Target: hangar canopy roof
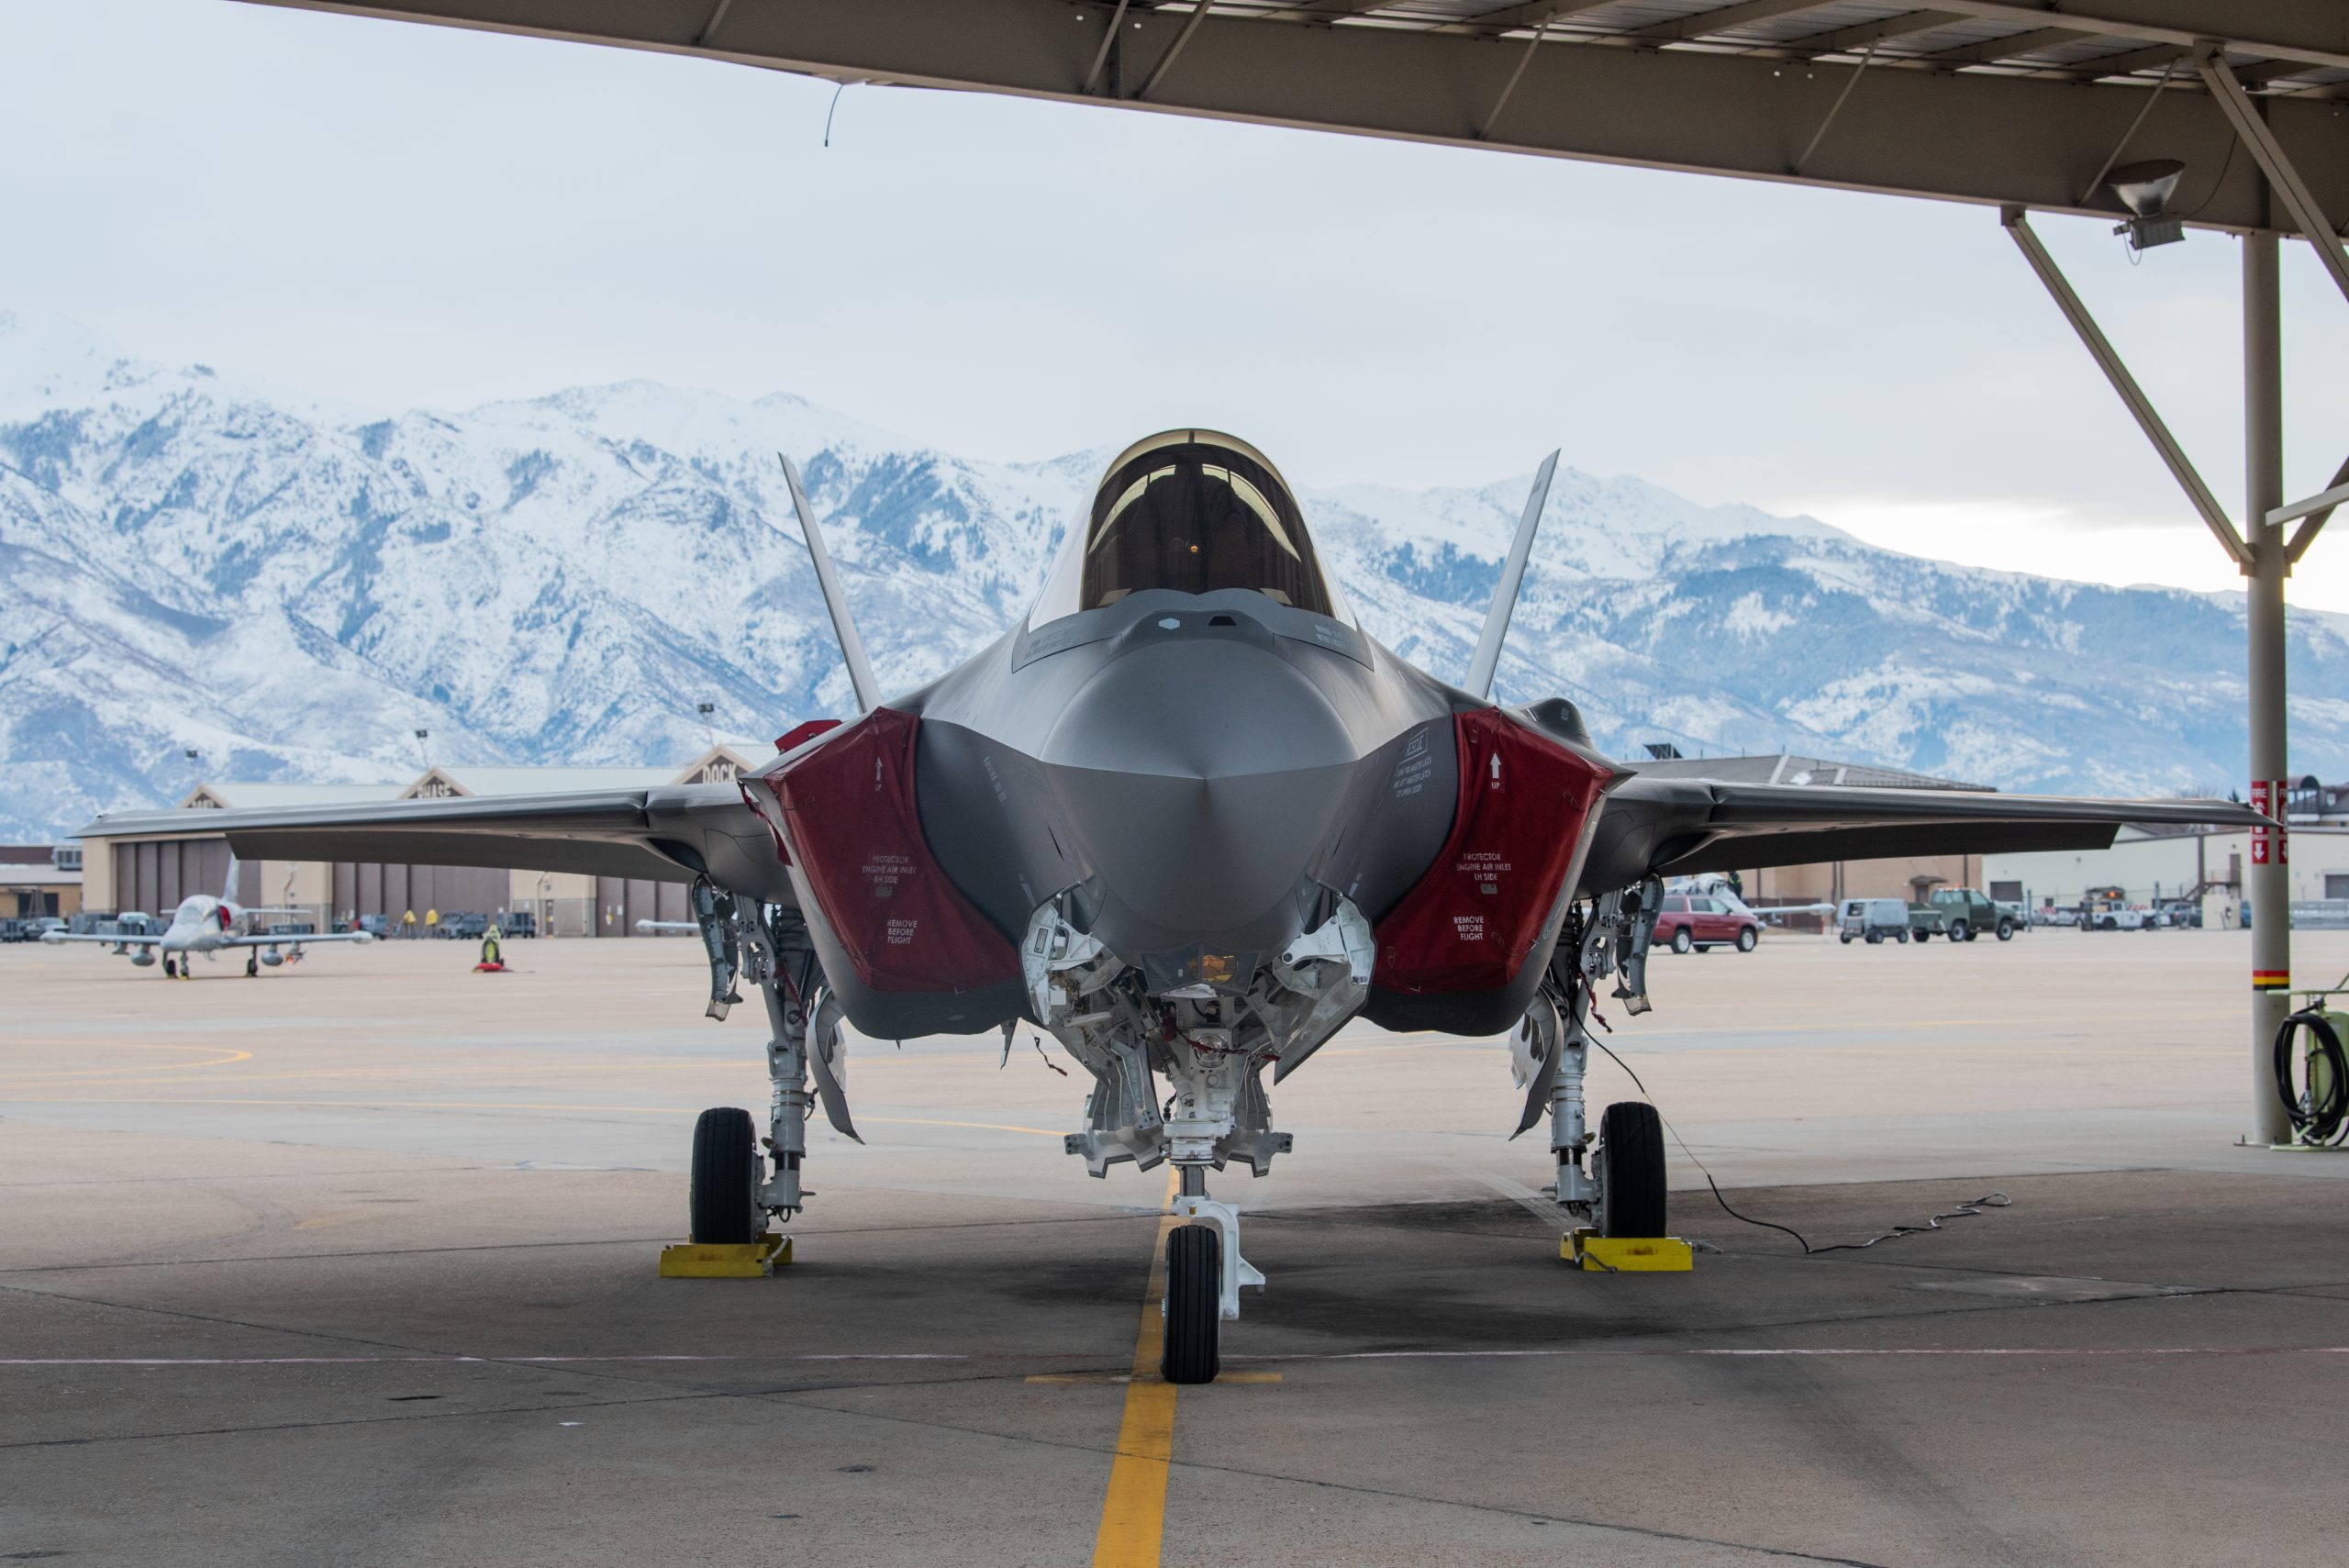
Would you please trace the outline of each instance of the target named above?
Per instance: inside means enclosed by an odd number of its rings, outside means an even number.
[[[693,54],[841,80],[976,90],[1524,152],[2049,210],[2118,214],[2099,179],[2113,164],[2159,157],[2186,162],[2173,211],[2205,227],[2288,229],[2196,66],[2214,52],[2261,105],[2270,128],[2328,215],[2349,215],[2349,0],[257,0],[275,4]]]

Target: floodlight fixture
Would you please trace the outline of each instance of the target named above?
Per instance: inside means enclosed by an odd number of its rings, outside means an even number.
[[[2129,221],[2116,227],[2114,233],[2125,236],[2132,251],[2183,239],[2183,221],[2165,215],[2186,165],[2176,159],[2157,159],[2131,163],[2110,171],[2105,184],[2132,216]]]

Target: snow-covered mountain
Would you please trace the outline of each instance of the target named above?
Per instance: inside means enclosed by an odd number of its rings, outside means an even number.
[[[187,750],[217,779],[400,780],[417,772],[416,728],[447,762],[681,761],[705,741],[696,703],[714,702],[720,733],[762,738],[848,706],[849,691],[773,453],[799,457],[885,684],[912,686],[975,651],[1023,609],[1107,452],[1029,464],[960,459],[779,393],[751,403],[640,383],[566,391],[527,402],[381,419],[228,376],[125,358],[54,316],[0,312],[0,837],[41,838],[76,827],[96,809],[172,802],[193,782]],[[1502,696],[1573,695],[1604,746],[1628,754],[1647,739],[1718,751],[1799,751],[2027,788],[2155,793],[2234,782],[2244,752],[2241,599],[2161,589],[2119,590],[1947,565],[1876,549],[1811,519],[1692,505],[1649,484],[1561,471],[1499,678]],[[1316,539],[1369,629],[1401,653],[1444,675],[1464,670],[1527,484],[1515,475],[1478,489],[1410,493],[1358,484],[1305,495]],[[2349,617],[2299,614],[2291,651],[2295,771],[2349,772]]]

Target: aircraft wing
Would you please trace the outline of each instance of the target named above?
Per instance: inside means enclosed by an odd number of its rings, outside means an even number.
[[[583,791],[525,796],[462,797],[351,806],[136,813],[103,816],[83,834],[184,833],[193,828],[226,831],[231,850],[242,858],[482,866],[689,883],[703,873],[731,891],[778,903],[794,902],[791,886],[768,830],[743,803],[737,785],[710,784],[634,790]]]
[[[2235,802],[2187,799],[2143,800],[2032,795],[1983,792],[1761,784],[1675,775],[1633,775],[1608,795],[1586,870],[1585,889],[1626,885],[1648,874],[1672,875],[1880,857],[2104,848],[2125,823],[2247,827],[2270,820]]]
[[[112,947],[145,947],[153,945],[161,941],[161,934],[147,936],[104,936],[94,934],[50,931],[43,934],[39,940],[46,945],[58,945],[69,942],[101,943]]]
[[[363,945],[380,940],[364,931],[343,931],[293,935],[247,935],[223,939],[214,945],[218,948],[295,947],[331,942],[357,942]]]

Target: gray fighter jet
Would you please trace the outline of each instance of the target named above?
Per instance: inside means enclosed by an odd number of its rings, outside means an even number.
[[[1120,1161],[1179,1171],[1169,1251],[1164,1373],[1178,1383],[1214,1377],[1220,1325],[1263,1276],[1241,1259],[1235,1210],[1208,1196],[1208,1173],[1239,1162],[1259,1175],[1290,1140],[1275,1128],[1266,1093],[1350,1020],[1470,1036],[1514,1030],[1526,1131],[1548,1116],[1561,1213],[1618,1237],[1664,1233],[1665,1154],[1654,1108],[1621,1102],[1586,1129],[1582,1091],[1589,1009],[1602,984],[1635,1013],[1663,878],[1685,873],[1900,854],[2102,847],[2122,822],[2255,822],[2238,805],[1752,784],[1642,773],[1599,753],[1573,702],[1497,707],[1486,695],[1557,454],[1542,467],[1467,679],[1457,686],[1408,664],[1364,632],[1320,562],[1293,492],[1264,454],[1226,434],[1176,429],[1136,443],[1112,462],[1028,616],[966,663],[925,687],[883,701],[795,472],[784,463],[862,709],[852,721],[802,724],[766,766],[734,784],[206,815],[243,855],[519,867],[685,882],[711,968],[714,1018],[755,984],[770,1016],[773,1094],[764,1139],[745,1109],[705,1111],[694,1132],[689,1216],[697,1240],[746,1242],[802,1207],[806,1122],[815,1102],[850,1137],[841,1021],[874,1038],[1011,1031],[1023,1020],[1052,1034],[1094,1081],[1067,1146],[1097,1177]]]

